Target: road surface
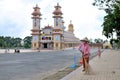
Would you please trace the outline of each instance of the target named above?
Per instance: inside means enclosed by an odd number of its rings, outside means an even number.
[[[72,49],[68,49],[63,51],[58,51],[42,52],[36,52],[22,53],[18,53],[12,54],[10,53],[0,54],[0,80],[40,80],[45,77],[58,71],[73,64],[74,60],[74,54],[76,57],[78,62],[80,58],[80,52],[78,50]],[[91,49],[91,54],[96,52],[98,50],[96,49]]]

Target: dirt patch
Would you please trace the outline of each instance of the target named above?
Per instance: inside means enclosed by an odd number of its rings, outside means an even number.
[[[80,63],[77,63],[76,67],[74,68],[72,68],[68,67],[55,73],[56,74],[53,74],[41,80],[59,80],[67,75],[78,68],[79,67],[81,66]]]

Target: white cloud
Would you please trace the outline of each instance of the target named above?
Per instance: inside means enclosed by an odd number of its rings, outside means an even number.
[[[105,14],[105,13],[100,11],[95,7],[92,5],[93,0],[86,0],[88,1],[84,0],[72,0],[68,2],[67,0],[63,0],[65,1],[61,2],[62,6],[62,8],[64,15],[63,14],[65,21],[66,25],[66,27],[69,23],[71,19],[75,29],[75,34],[78,38],[82,38],[86,36],[90,38],[95,38],[100,37],[105,39],[106,38],[102,36],[102,29],[101,25],[102,23],[101,19],[98,18],[103,18],[103,17]],[[101,17],[99,17],[100,15]]]
[[[32,9],[30,8],[29,7],[33,6],[30,4],[26,5],[22,2],[20,1],[22,0],[11,0],[13,1],[9,0],[5,0],[1,2],[0,6],[2,6],[0,9],[2,13],[0,13],[1,17],[0,15],[0,19],[1,23],[0,24],[3,24],[3,22],[5,26],[5,24],[13,23],[16,25],[12,26],[9,26],[9,30],[3,29],[6,31],[8,31],[6,35],[9,36],[14,36],[15,34],[15,37],[22,37],[22,38],[28,35],[30,35],[31,21],[30,22],[31,18],[30,19],[31,15],[30,16]],[[10,33],[14,33],[13,35],[9,35]],[[4,26],[3,26],[1,27],[0,25],[0,28],[4,28]],[[6,21],[8,20],[11,22]]]
[[[0,25],[4,25],[7,19],[16,24],[16,26],[9,26],[14,30],[13,31],[17,31],[15,30],[14,29],[19,29],[18,32],[19,33],[14,33],[18,35],[18,37],[22,37],[23,38],[29,35],[30,35],[31,31],[30,31],[32,27],[32,21],[31,17],[32,17],[31,13],[33,12],[33,8],[36,4],[36,2],[41,9],[42,17],[41,24],[42,28],[43,26],[48,24],[53,25],[53,20],[52,16],[53,16],[52,12],[54,11],[54,6],[58,4],[56,3],[59,2],[59,3],[62,8],[63,15],[63,19],[65,22],[65,26],[68,27],[71,19],[74,26],[75,32],[74,31],[75,35],[79,38],[82,38],[86,36],[89,38],[98,38],[96,37],[104,38],[101,34],[102,29],[101,25],[102,23],[102,19],[105,13],[102,12],[97,9],[96,7],[92,6],[92,2],[95,0],[61,0],[38,0],[34,1],[32,0],[28,1],[22,0],[0,0],[0,8],[1,13],[0,14]],[[0,28],[4,28],[2,27],[0,26]],[[45,17],[46,19],[46,20],[44,19]],[[16,27],[18,28],[15,28]]]

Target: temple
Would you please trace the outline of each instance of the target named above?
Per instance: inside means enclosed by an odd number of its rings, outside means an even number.
[[[72,21],[70,21],[70,24],[68,26],[68,31],[65,31],[65,28],[63,18],[62,16],[63,14],[61,10],[61,6],[57,3],[56,7],[55,5],[55,10],[53,12],[53,16],[54,22],[53,24],[54,26],[47,25],[43,27],[45,28],[41,28],[40,21],[41,23],[41,15],[42,17],[40,10],[40,9],[37,4],[36,7],[33,8],[34,10],[32,14],[32,18],[33,22],[31,23],[33,23],[31,31],[32,31],[31,36],[32,34],[32,49],[49,49],[60,50],[71,47],[75,47],[78,46],[78,45],[80,41],[79,39],[75,37],[74,32],[74,27],[72,23]]]

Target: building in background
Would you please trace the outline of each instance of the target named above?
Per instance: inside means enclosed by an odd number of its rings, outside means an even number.
[[[41,36],[40,32],[41,34],[40,27],[41,27],[40,24],[41,16],[40,9],[37,4],[35,8],[34,6],[34,10],[32,14],[33,15],[32,18],[33,22],[32,20],[33,26],[32,24],[32,28],[31,32],[32,30],[31,36],[32,34],[32,47],[33,49],[37,49],[41,47],[41,44],[40,39],[41,41],[40,34]]]
[[[32,49],[53,49],[58,50],[71,47],[75,47],[78,46],[80,40],[79,39],[75,37],[74,32],[74,27],[72,23],[71,22],[70,20],[70,24],[68,26],[68,31],[65,31],[65,28],[63,18],[62,16],[63,14],[61,10],[61,6],[59,6],[58,2],[56,7],[55,5],[55,10],[53,12],[54,26],[52,26],[48,25],[43,28],[40,31],[41,25],[40,27],[41,15],[40,8],[36,5],[37,6],[33,8],[34,10],[32,14],[33,23],[32,28],[31,32],[32,30],[31,36],[32,34]]]

